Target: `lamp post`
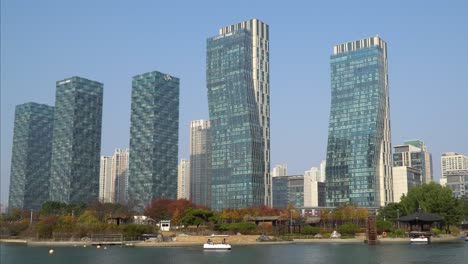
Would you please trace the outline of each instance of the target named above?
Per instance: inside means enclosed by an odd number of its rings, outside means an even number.
[[[399,230],[399,209],[397,209],[397,227]]]
[[[290,208],[290,217],[289,228],[289,232],[292,233],[292,211]]]

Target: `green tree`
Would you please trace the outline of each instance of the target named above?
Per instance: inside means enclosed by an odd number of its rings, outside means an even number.
[[[460,199],[463,205],[463,213],[464,217],[463,217],[465,221],[468,221],[468,196],[462,196]]]
[[[197,209],[191,208],[187,210],[186,211],[185,215],[184,215],[181,220],[183,224],[184,223],[188,225],[196,225],[197,229],[202,223],[208,222],[211,217],[213,216],[213,212],[209,210],[203,209]]]
[[[400,203],[391,203],[387,205],[387,206],[380,210],[377,216],[377,220],[388,221],[394,223],[398,221],[398,217],[400,217],[407,214]]]
[[[463,205],[460,199],[454,198],[451,189],[447,188],[435,183],[431,183],[429,184],[424,184],[420,186],[412,188],[407,194],[402,196],[401,199],[400,204],[405,214],[411,214],[420,208],[426,212],[427,212],[439,215],[445,218],[446,231],[449,231],[450,224],[451,225],[459,224],[463,217]]]
[[[391,230],[392,230],[392,222],[383,220],[377,220],[376,224],[377,230],[377,231],[380,235],[382,232],[387,232]]]

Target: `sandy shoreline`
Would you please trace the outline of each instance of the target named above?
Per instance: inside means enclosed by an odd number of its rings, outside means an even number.
[[[228,243],[232,245],[242,246],[247,245],[273,245],[296,244],[364,244],[365,240],[356,238],[348,239],[295,239],[291,241],[275,241],[257,242],[255,239],[259,236],[233,236],[228,238]],[[208,237],[203,236],[195,237],[186,237],[186,239],[180,239],[177,237],[176,241],[170,242],[155,242],[133,241],[124,241],[122,246],[149,247],[201,247]],[[20,239],[0,239],[0,243],[7,243],[24,244],[30,246],[52,246],[75,247],[92,246],[92,242],[72,241],[39,241]],[[379,239],[377,244],[390,244],[409,243],[409,238],[386,238],[384,239]],[[444,237],[442,238],[433,238],[430,243],[444,243],[463,242],[465,241],[457,237]],[[217,240],[215,243],[219,243]]]

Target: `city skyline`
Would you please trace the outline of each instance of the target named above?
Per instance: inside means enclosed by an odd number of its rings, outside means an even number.
[[[79,75],[106,83],[101,154],[110,152],[117,145],[128,148],[130,120],[130,79],[133,75],[155,69],[172,73],[182,79],[179,157],[188,157],[189,120],[208,119],[205,83],[205,40],[216,33],[216,28],[255,17],[270,24],[272,39],[272,93],[271,97],[272,121],[272,164],[286,163],[292,174],[301,173],[325,158],[328,115],[330,99],[328,57],[334,44],[379,34],[391,45],[389,57],[391,115],[392,121],[392,146],[411,138],[419,138],[427,144],[436,162],[443,152],[467,153],[468,143],[464,135],[468,134],[467,124],[455,120],[463,120],[463,106],[468,93],[461,85],[468,82],[465,74],[468,68],[462,55],[443,48],[446,38],[458,43],[466,42],[466,29],[461,26],[467,9],[466,3],[453,3],[448,7],[431,3],[422,8],[417,3],[409,3],[406,10],[399,10],[396,4],[389,3],[388,10],[378,14],[381,22],[373,24],[349,20],[359,13],[357,7],[349,6],[356,13],[351,16],[339,11],[327,18],[333,10],[331,4],[315,6],[308,11],[295,7],[294,17],[285,13],[286,18],[295,18],[290,21],[278,15],[283,10],[273,3],[265,10],[257,3],[248,11],[235,8],[230,15],[200,10],[201,15],[187,16],[193,18],[193,30],[186,29],[186,20],[169,24],[164,22],[167,17],[153,18],[145,11],[138,15],[138,24],[123,25],[119,20],[129,21],[138,14],[125,15],[126,8],[118,4],[111,13],[103,17],[98,16],[107,6],[103,4],[93,4],[94,10],[81,2],[77,8],[85,9],[95,20],[88,22],[79,15],[63,14],[68,6],[62,3],[49,10],[36,11],[42,4],[32,3],[24,10],[21,1],[2,3],[1,85],[2,89],[1,120],[1,204],[7,204],[14,111],[16,105],[32,101],[54,105],[54,81],[68,76]],[[72,22],[70,30],[79,35],[70,39],[65,25],[58,23],[64,15]],[[440,178],[440,163],[434,162],[434,182]],[[83,40],[88,33],[96,39],[92,46]],[[408,103],[414,104],[411,115],[401,108]],[[179,8],[165,3],[162,8],[173,11]],[[189,14],[192,6],[180,9],[183,14]],[[134,37],[139,46],[131,46],[129,40]],[[376,14],[367,14],[370,21],[376,21]],[[137,33],[155,30],[153,36]],[[165,26],[153,28],[149,25],[158,23]],[[414,123],[414,115],[419,115],[418,124]],[[392,22],[396,15],[400,18],[398,22]],[[334,18],[336,23],[326,24]],[[440,123],[435,126],[434,117]],[[29,78],[23,78],[23,74],[28,74]],[[413,98],[424,98],[417,102]],[[181,40],[192,39],[187,43]],[[390,11],[397,13],[394,17]],[[289,41],[295,38],[300,41]]]

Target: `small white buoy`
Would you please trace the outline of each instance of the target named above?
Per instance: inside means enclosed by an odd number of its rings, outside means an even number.
[[[99,245],[97,245],[97,249],[100,249],[101,246]]]
[[[52,250],[51,248],[49,251],[49,254],[53,254],[54,252],[53,248]]]
[[[104,249],[106,250],[107,248],[105,245]]]
[[[82,246],[86,248],[86,245]]]

